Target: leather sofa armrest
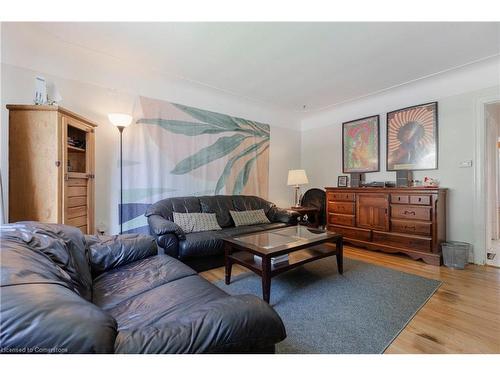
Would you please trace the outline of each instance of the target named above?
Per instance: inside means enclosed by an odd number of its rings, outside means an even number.
[[[168,234],[161,235],[156,238],[158,246],[162,249],[163,249],[164,254],[168,255],[175,258],[178,258],[179,254],[179,247],[178,249],[179,240],[176,234],[170,233]]]
[[[158,254],[158,249],[155,241],[153,237],[148,235],[134,234],[123,234],[125,235],[103,236],[86,236],[86,240],[92,273],[96,275],[111,269],[142,259]]]
[[[150,229],[151,234],[156,235],[154,236],[159,236],[167,234],[175,234],[181,240],[185,239],[185,234],[181,227],[172,221],[166,219],[159,215],[152,215],[148,217],[148,222]]]
[[[217,353],[246,352],[260,348],[266,348],[285,339],[286,331],[281,319],[271,307],[256,296],[246,295],[230,296],[212,301],[189,313],[174,322],[131,330],[120,331],[115,342],[115,353]]]
[[[300,214],[298,212],[288,209],[283,209],[275,206],[271,209],[270,216],[270,220],[273,222],[282,222],[288,224],[293,225],[297,224]]]

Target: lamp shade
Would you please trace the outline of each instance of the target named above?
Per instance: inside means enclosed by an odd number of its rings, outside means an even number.
[[[289,170],[288,175],[287,185],[296,185],[307,184],[309,183],[305,170]]]
[[[125,127],[131,124],[132,120],[132,116],[131,116],[127,114],[117,113],[109,113],[108,116],[109,121],[114,125],[118,127]]]

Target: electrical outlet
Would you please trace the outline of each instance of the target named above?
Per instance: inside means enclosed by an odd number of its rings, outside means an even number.
[[[459,166],[461,168],[468,168],[472,167],[472,160],[466,160],[461,162],[460,161]]]
[[[487,255],[487,259],[490,260],[494,260],[494,259],[496,255],[496,253],[494,253],[488,252]]]

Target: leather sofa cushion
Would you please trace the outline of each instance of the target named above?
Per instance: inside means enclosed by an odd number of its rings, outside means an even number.
[[[168,220],[173,221],[173,212],[185,213],[190,212],[202,212],[201,209],[200,201],[198,197],[179,197],[175,198],[170,198],[162,200],[151,205],[147,210],[145,214],[146,218],[152,215],[159,215]]]
[[[144,292],[177,279],[197,274],[196,272],[182,263],[166,255],[158,255],[137,261],[106,272],[94,279],[93,302],[100,307],[107,310],[130,298],[134,297]]]
[[[213,231],[199,232],[186,234],[186,239],[178,242],[179,250],[179,258],[182,259],[192,257],[200,257],[216,255],[220,255],[223,251],[224,244],[222,239],[225,237],[224,233],[226,229],[219,231]]]
[[[224,238],[271,229],[275,229],[287,226],[285,223],[272,223],[268,224],[264,224],[247,226],[233,227],[226,228],[220,231],[210,231],[186,234],[186,240],[179,241],[179,258],[182,259],[193,257],[199,257],[219,255],[223,254],[224,250]]]
[[[120,331],[134,329],[141,327],[157,326],[180,319],[191,311],[196,309],[214,300],[227,297],[227,294],[204,279],[197,275],[192,275],[175,280],[152,289],[124,301],[108,311],[116,320]]]
[[[236,236],[245,234],[250,233],[259,232],[265,230],[277,229],[282,228],[287,226],[288,224],[276,222],[278,223],[263,224],[248,226],[237,227],[224,230],[226,236]]]
[[[274,206],[273,203],[267,201],[259,197],[253,196],[236,196],[238,195],[232,196],[234,210],[239,211],[243,211],[263,209],[266,215],[272,221],[269,217],[270,210]]]
[[[252,295],[238,295],[214,299],[206,304],[200,305],[172,321],[142,328],[121,330],[117,337],[115,347],[116,353],[177,353],[226,353],[256,352],[286,338],[285,328],[281,320],[268,304],[264,303],[259,297]]]
[[[2,298],[0,314],[2,318],[1,325],[1,345],[2,349],[13,348],[37,348],[55,349],[54,353],[113,353],[115,340],[117,334],[116,323],[112,316],[66,287],[56,284],[39,283],[2,287]]]
[[[24,283],[28,281],[33,283],[54,281],[58,282],[71,288],[87,300],[91,300],[92,277],[87,259],[86,246],[82,232],[77,228],[59,224],[44,224],[36,222],[20,222],[2,226],[2,248],[7,247],[12,256],[5,257],[6,261],[12,262],[10,272],[2,271],[2,285],[4,285],[4,277],[10,285],[20,282]],[[2,262],[4,262],[4,254],[2,249]]]
[[[217,196],[205,196],[199,197],[202,212],[207,213],[215,213],[219,224],[223,228],[228,227],[233,225],[232,219],[229,212],[230,210],[234,210],[234,208],[232,196],[223,196],[219,195]]]
[[[152,237],[134,233],[128,234],[109,236],[85,236],[87,245],[89,249],[89,258],[93,275],[96,276],[108,270],[117,268],[124,264],[129,263],[155,255],[158,253],[157,245]]]

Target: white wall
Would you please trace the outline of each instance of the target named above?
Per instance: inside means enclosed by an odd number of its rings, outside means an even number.
[[[416,179],[422,180],[424,176],[436,178],[440,181],[442,187],[448,188],[448,239],[460,241],[474,242],[473,208],[474,186],[476,106],[478,99],[499,93],[499,58],[494,58],[489,60],[392,89],[385,92],[309,115],[302,121],[302,166],[308,173],[312,186],[336,186],[337,176],[342,174],[342,122],[373,115],[380,114],[381,172],[367,174],[367,181],[395,181],[395,172],[386,172],[386,152],[385,148],[386,136],[386,112],[426,102],[438,101],[439,133],[439,157],[437,170],[414,172]],[[473,168],[459,168],[459,162],[473,160]]]
[[[29,27],[2,23],[1,103],[0,163],[4,187],[8,187],[8,112],[4,105],[11,103],[31,103],[33,98],[34,76],[39,75],[56,84],[63,98],[62,105],[100,124],[96,131],[96,223],[105,222],[112,232],[117,232],[116,208],[119,200],[117,167],[119,140],[117,130],[107,121],[107,114],[111,112],[132,113],[135,101],[139,95],[175,102],[270,124],[271,128],[269,199],[281,206],[290,206],[293,201],[293,192],[286,184],[287,170],[300,167],[300,121],[294,115],[265,105],[240,98],[174,77],[166,77],[138,66],[128,66],[105,55],[63,43],[50,35],[33,33]],[[8,189],[4,189],[5,202],[7,202]]]

